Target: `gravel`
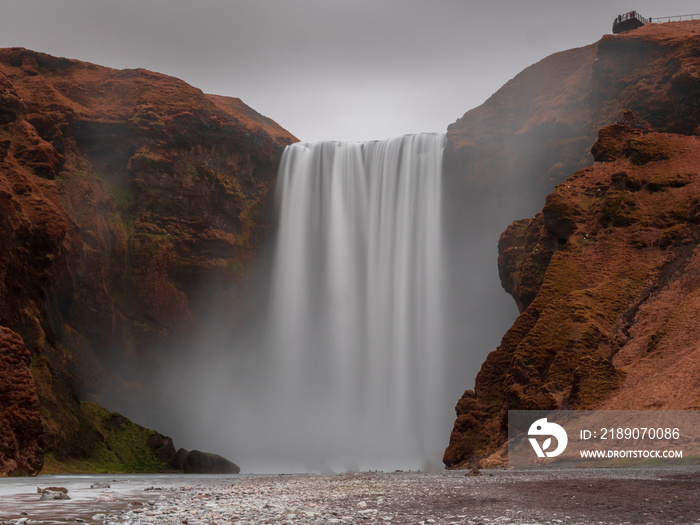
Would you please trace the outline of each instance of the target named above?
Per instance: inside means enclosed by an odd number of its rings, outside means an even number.
[[[330,476],[308,475],[280,475],[236,476],[211,479],[196,477],[197,485],[153,486],[135,493],[116,494],[121,506],[100,513],[100,502],[95,501],[92,509],[82,508],[79,516],[61,511],[65,521],[42,521],[32,517],[32,508],[27,509],[26,514],[0,523],[66,523],[79,521],[112,525],[179,524],[193,525],[230,524],[246,525],[259,524],[475,524],[484,525],[507,524],[573,525],[580,524],[700,524],[700,467],[667,469],[615,469],[544,471],[483,471],[479,477],[460,471],[431,474],[415,472],[370,472],[341,474]],[[53,502],[58,510],[62,502]]]

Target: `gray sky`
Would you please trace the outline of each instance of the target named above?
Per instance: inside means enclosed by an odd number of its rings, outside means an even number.
[[[486,99],[521,70],[552,53],[593,43],[610,30],[615,15],[634,9],[647,17],[678,15],[700,12],[697,0],[577,0],[489,0],[108,0],[0,0],[0,47],[18,46],[117,68],[145,68],[178,77],[206,92],[239,97],[253,108],[276,121],[303,140],[371,140],[422,131],[444,131],[449,124]]]

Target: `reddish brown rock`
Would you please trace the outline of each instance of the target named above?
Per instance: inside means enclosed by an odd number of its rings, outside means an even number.
[[[522,312],[497,349],[489,355],[477,377],[474,392],[468,391],[457,405],[457,419],[444,460],[448,467],[458,467],[480,462],[489,465],[504,459],[499,448],[506,442],[508,410],[532,409],[700,409],[700,334],[697,321],[700,309],[700,138],[652,131],[629,114],[619,123],[601,130],[593,154],[605,161],[575,173],[548,196],[543,212],[531,219],[513,223],[501,236],[499,264],[504,286],[514,297]]]
[[[502,285],[515,299],[521,313],[495,353],[490,354],[480,369],[473,392],[469,390],[457,406],[457,419],[444,460],[448,466],[462,465],[490,454],[492,463],[504,460],[505,454],[492,454],[505,440],[504,406],[553,407],[563,404],[562,385],[571,383],[570,403],[592,404],[591,392],[600,387],[601,401],[617,385],[621,392],[619,368],[612,363],[609,351],[583,358],[577,350],[558,356],[551,378],[546,370],[557,351],[570,337],[562,334],[550,340],[537,335],[543,330],[542,306],[534,308],[548,272],[559,266],[562,271],[559,287],[576,289],[589,283],[577,271],[566,271],[570,262],[560,252],[590,232],[581,228],[589,207],[551,190],[575,172],[597,161],[608,164],[621,157],[633,167],[662,164],[672,158],[663,141],[623,140],[616,134],[645,136],[650,131],[692,135],[700,130],[700,82],[696,69],[700,59],[700,21],[650,24],[629,33],[604,36],[598,43],[552,55],[524,70],[478,108],[471,110],[449,127],[445,163],[447,207],[458,244],[473,247],[471,252],[486,253],[500,233],[498,268]],[[611,189],[596,221],[603,228],[628,228],[635,222],[636,191],[643,190],[637,176],[626,168],[609,175]],[[560,317],[549,321],[553,325],[569,326],[571,311],[545,310]],[[592,343],[610,334],[586,324],[584,336]],[[646,231],[631,240],[636,246],[645,246]],[[467,296],[476,282],[465,272],[465,281],[472,280],[461,293]],[[462,262],[464,267],[477,267],[486,263],[480,259]],[[666,187],[660,182],[648,181],[645,190]],[[599,129],[619,119],[620,125],[609,127],[598,137]],[[540,211],[533,220],[512,221]],[[485,301],[484,309],[496,300]]]
[[[475,391],[477,398],[488,398],[500,407],[504,401],[502,393],[486,393],[502,380],[503,369],[508,368],[511,358],[490,356],[484,363],[475,387],[470,373],[496,345],[510,323],[514,325],[505,340],[519,341],[537,321],[536,315],[525,314],[513,324],[510,306],[499,291],[499,278],[522,312],[534,302],[553,254],[580,234],[576,215],[581,212],[552,190],[575,172],[593,164],[592,146],[597,142],[599,129],[621,119],[629,109],[655,131],[691,135],[700,127],[700,87],[696,66],[700,63],[700,20],[649,25],[621,35],[606,35],[595,44],[551,55],[521,72],[478,108],[471,110],[449,127],[444,162],[446,229],[456,278],[451,280],[451,311],[468,328],[458,337],[464,353],[464,387]],[[612,195],[602,220],[621,227],[628,219],[629,197],[621,197],[619,204]],[[464,447],[452,445],[444,459],[451,465],[458,464],[470,455],[459,450],[472,447],[476,434],[467,435],[458,431],[451,442],[464,441]],[[485,424],[488,436],[498,436],[503,427],[490,416],[480,423],[480,412],[474,412],[464,421],[457,419],[458,425],[478,428]],[[534,385],[543,381],[535,367],[525,360],[512,370],[519,383],[530,377]],[[661,160],[657,151],[631,144],[630,163]],[[530,392],[516,393],[518,397],[542,405],[541,389],[536,385]],[[619,174],[613,183],[618,187],[634,187],[637,181]],[[475,268],[491,268],[496,266],[498,237],[506,229],[500,243],[499,275]],[[597,361],[590,365],[606,374],[610,371],[605,364]],[[511,222],[543,212],[538,220]],[[478,309],[474,305],[474,297],[478,297]]]
[[[598,130],[619,118],[625,111],[630,110],[649,123],[654,130],[691,135],[700,127],[700,74],[696,71],[700,58],[700,20],[646,25],[637,30],[617,35],[606,35],[597,43],[551,55],[521,72],[505,85],[482,105],[468,112],[448,128],[445,166],[450,192],[457,193],[462,201],[474,206],[485,203],[469,220],[478,222],[478,229],[488,228],[495,224],[500,232],[506,224],[499,221],[532,215],[541,205],[541,199],[572,173],[591,164],[590,149],[595,142]]]
[[[0,323],[21,335],[32,357],[31,365],[47,434],[47,450],[59,460],[89,458],[100,439],[78,401],[104,394],[107,387],[122,401],[134,396],[127,388],[137,389],[150,375],[149,362],[185,338],[216,312],[228,316],[245,302],[253,264],[270,228],[271,193],[282,148],[296,139],[271,120],[256,113],[238,99],[209,96],[179,80],[144,70],[116,70],[17,48],[0,50],[0,291]]]
[[[30,356],[20,336],[7,328],[0,326],[0,476],[9,475],[35,475],[42,469],[44,450],[44,433],[39,410],[39,401],[33,379],[29,369]]]

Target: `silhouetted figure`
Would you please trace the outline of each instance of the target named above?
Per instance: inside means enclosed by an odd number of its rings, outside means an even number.
[[[623,15],[620,15],[614,20],[612,30],[614,34],[630,31],[642,26],[647,22],[644,18],[635,11],[631,11]]]

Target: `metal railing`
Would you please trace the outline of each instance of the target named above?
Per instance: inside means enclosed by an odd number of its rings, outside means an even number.
[[[682,21],[700,19],[700,14],[692,14],[688,15],[680,15],[664,17],[659,17],[649,18],[647,22],[654,23],[662,23],[676,21]]]
[[[626,21],[631,19],[635,19],[639,21],[643,24],[650,23],[652,19],[647,19],[643,17],[636,11],[632,11],[620,15],[616,18],[614,22],[618,24]]]

